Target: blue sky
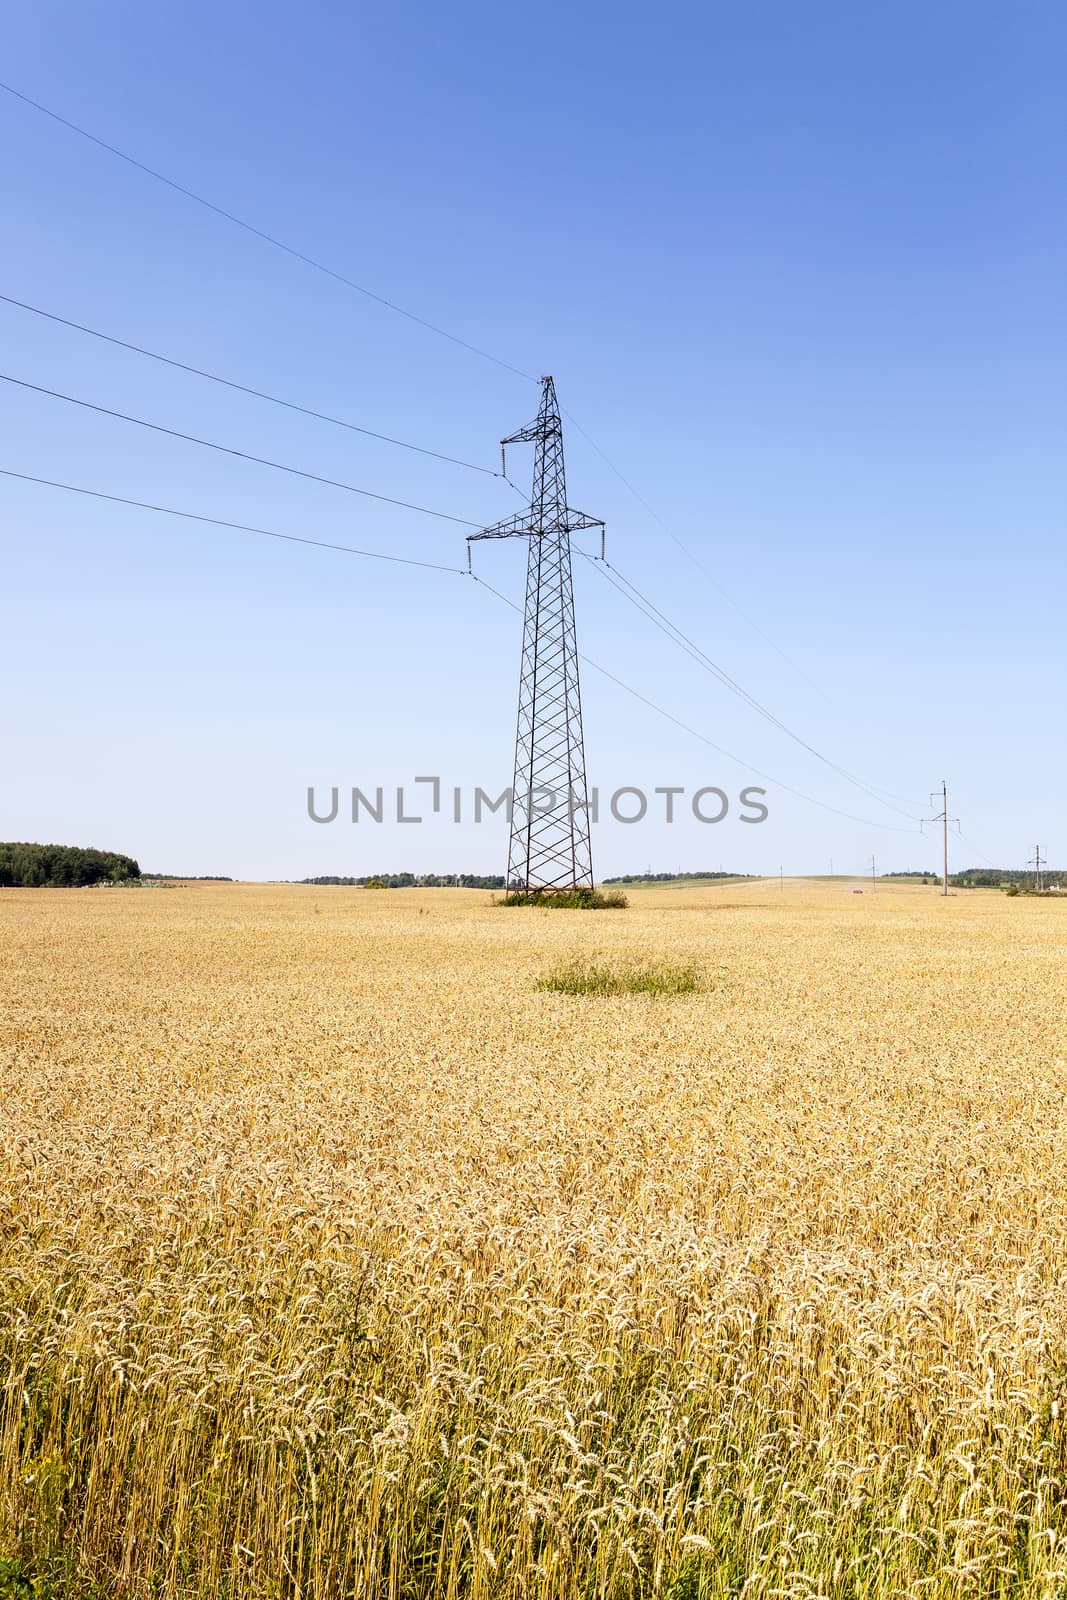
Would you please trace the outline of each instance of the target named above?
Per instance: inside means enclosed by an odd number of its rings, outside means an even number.
[[[728,760],[587,669],[582,679],[589,774],[605,796],[622,784],[768,788],[766,824],[675,822],[599,823],[593,838],[597,872],[704,867],[793,872],[905,867],[937,859],[911,820],[944,774],[965,835],[955,859],[1021,865],[1034,845],[1066,864],[1063,690],[1067,188],[1067,16],[1053,4],[940,4],[500,8],[78,5],[42,2],[4,20],[4,80],[201,194],[525,373],[553,372],[562,404],[654,510],[649,513],[574,426],[566,434],[571,502],[607,520],[609,559],[753,695],[839,766],[906,801],[904,817],[819,762],[702,672],[579,559],[575,583],[581,645],[589,656],[741,761]],[[273,542],[0,478],[8,700],[1,835],[129,849],[146,869],[273,877],[384,869],[502,871],[502,824],[317,825],[307,818],[306,789],[395,787],[422,773],[496,792],[510,781],[520,619],[466,578]],[[0,293],[368,427],[494,468],[498,440],[535,416],[538,387],[289,258],[0,92],[4,172]],[[0,382],[0,467],[242,522],[462,568],[465,529],[225,457]],[[4,373],[481,523],[519,504],[499,481],[304,418],[160,366],[0,303]],[[521,599],[524,551],[517,544],[480,546],[477,568],[510,599]],[[806,802],[756,769],[860,821]],[[528,482],[529,455],[514,450],[512,474]]]

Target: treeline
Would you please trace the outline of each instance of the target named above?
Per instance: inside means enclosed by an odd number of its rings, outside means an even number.
[[[503,875],[488,875],[464,874],[442,875],[435,874],[417,875],[407,872],[392,874],[376,874],[360,877],[350,877],[330,875],[307,878],[299,881],[304,884],[319,886],[353,886],[377,888],[446,887],[489,889],[503,888],[505,881]]]
[[[1021,888],[1032,887],[1035,881],[1034,868],[1005,869],[986,867],[971,867],[949,875],[949,886],[959,888],[1006,888],[1014,885]],[[940,872],[931,871],[899,872],[879,873],[879,879],[908,878],[919,878],[925,883],[941,885],[942,877]],[[1041,874],[1043,887],[1064,887],[1067,883],[1067,872],[1042,868]]]
[[[16,842],[0,844],[0,887],[83,887],[104,881],[115,882],[141,877],[138,861],[125,855],[89,848]]]
[[[202,875],[163,873],[141,873],[142,878],[147,881],[209,882],[234,882],[233,877],[218,875]]]
[[[752,874],[720,871],[667,872],[636,874],[614,877],[608,877],[602,880],[605,884],[707,880],[754,878]]]
[[[997,888],[1015,886],[1022,888],[1035,886],[1034,868],[1007,869],[987,868],[970,868],[949,876],[949,885],[959,887],[988,887]],[[1056,887],[1063,888],[1067,883],[1067,872],[1047,869],[1043,866],[1041,870],[1042,885],[1046,888]]]

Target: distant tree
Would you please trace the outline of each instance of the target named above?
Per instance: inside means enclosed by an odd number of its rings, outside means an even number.
[[[460,874],[441,875],[435,874],[416,875],[410,872],[375,875],[365,877],[346,877],[334,875],[326,875],[298,880],[303,884],[318,886],[352,886],[397,888],[418,887],[433,888],[458,886],[481,889],[498,889],[504,887],[504,875]]]
[[[81,887],[104,881],[117,882],[139,878],[141,874],[137,861],[127,856],[91,848],[15,842],[0,844],[0,886],[29,887]]]
[[[668,872],[633,874],[606,878],[601,881],[606,884],[651,882],[736,879],[751,878],[755,875],[718,871]]]

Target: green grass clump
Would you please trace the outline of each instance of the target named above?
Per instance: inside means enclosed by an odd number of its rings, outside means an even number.
[[[628,904],[627,896],[621,891],[616,889],[604,890],[590,888],[581,888],[572,890],[513,890],[505,900],[495,902],[512,906],[537,906],[560,909],[606,909],[625,908]]]
[[[0,1559],[0,1600],[34,1600],[34,1584],[25,1574],[20,1564],[12,1560]]]
[[[575,961],[551,969],[541,976],[536,985],[538,989],[574,995],[600,995],[645,994],[672,996],[696,992],[701,987],[697,969],[687,965],[659,963],[652,965],[634,965],[617,968]]]

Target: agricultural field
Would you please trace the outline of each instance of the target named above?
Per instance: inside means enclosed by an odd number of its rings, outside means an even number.
[[[1067,903],[902,885],[855,896],[842,882],[643,888],[621,912],[495,908],[488,893],[235,885],[0,892],[0,1595],[305,1600],[570,1600],[1065,1596],[1067,1581]],[[690,975],[651,992],[543,985],[554,971],[631,974],[648,967]]]

